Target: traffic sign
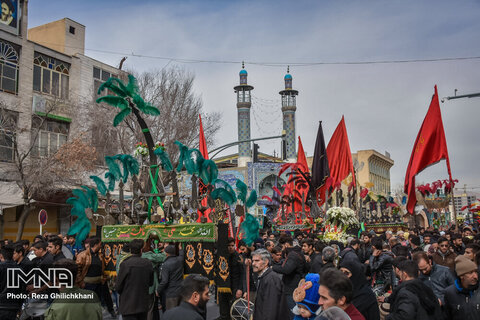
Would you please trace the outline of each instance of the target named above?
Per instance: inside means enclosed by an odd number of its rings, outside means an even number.
[[[42,209],[39,211],[38,220],[41,225],[45,225],[47,222],[47,217],[48,219],[47,212],[45,209]]]

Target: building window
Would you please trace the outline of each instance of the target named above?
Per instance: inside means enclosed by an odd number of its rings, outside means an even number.
[[[36,52],[35,53],[33,71],[33,90],[39,92],[50,94],[65,100],[68,99],[69,83],[69,74],[70,64],[61,61]]]
[[[18,118],[18,113],[13,111],[7,110],[0,108],[0,162],[13,162],[15,158],[14,148],[16,131]]]
[[[102,83],[106,81],[111,77],[117,77],[116,75],[112,74],[109,72],[97,67],[93,67],[93,74],[94,82],[93,95],[94,99],[95,99],[101,96],[99,95],[98,94],[98,90]],[[113,94],[109,90],[107,94]]]
[[[69,27],[69,31],[71,34],[75,34],[75,27],[71,26]]]
[[[19,49],[8,43],[0,41],[0,91],[7,92],[14,94],[17,94],[18,90],[18,72],[19,54],[18,56]]]
[[[32,130],[32,134],[37,134],[37,129],[39,130],[32,151],[32,155],[42,157],[50,156],[56,153],[59,148],[67,142],[68,135],[69,129],[69,123],[55,120],[47,119],[42,123],[42,118],[35,117],[32,122],[32,128],[36,128]]]

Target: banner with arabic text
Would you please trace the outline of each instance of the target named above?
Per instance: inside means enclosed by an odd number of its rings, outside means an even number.
[[[215,242],[217,237],[217,229],[215,224],[211,223],[190,223],[192,224],[172,225],[155,224],[139,225],[107,225],[102,227],[102,242],[128,242],[137,239],[147,239],[152,234],[157,235],[162,242],[190,242],[194,241],[211,242]]]

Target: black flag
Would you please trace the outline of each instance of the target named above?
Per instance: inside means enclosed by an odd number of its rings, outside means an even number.
[[[312,166],[312,187],[314,192],[325,183],[326,178],[330,177],[330,171],[327,156],[326,149],[322,127],[322,122],[320,121],[317,135]]]

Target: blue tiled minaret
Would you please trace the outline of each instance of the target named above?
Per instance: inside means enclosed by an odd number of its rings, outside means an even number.
[[[295,123],[296,99],[297,94],[298,96],[298,91],[292,89],[292,77],[289,73],[289,68],[287,68],[287,73],[284,78],[285,85],[285,89],[279,92],[282,98],[283,127],[283,129],[286,135],[282,146],[283,156],[285,161],[292,162],[296,162],[296,146]]]
[[[242,69],[239,74],[240,78],[240,85],[234,87],[235,92],[237,95],[238,128],[238,141],[243,141],[251,139],[250,117],[251,99],[251,91],[255,88],[252,86],[247,84],[247,78],[248,74],[242,62]],[[251,142],[240,143],[238,150],[238,167],[243,167],[247,165],[247,163],[251,161]]]

